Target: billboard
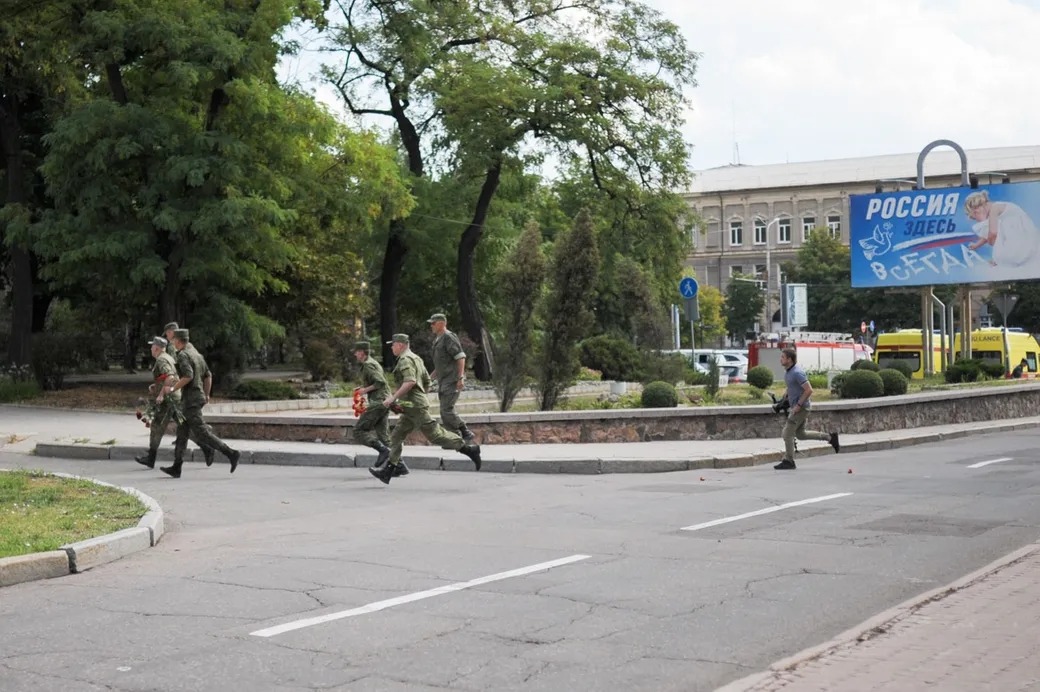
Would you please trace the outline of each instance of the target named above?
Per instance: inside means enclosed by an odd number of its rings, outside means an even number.
[[[883,287],[981,283],[1040,278],[1040,181],[1009,184],[985,185],[978,188],[958,187],[850,196],[850,229],[852,287]]]
[[[781,325],[786,328],[803,327],[808,325],[807,304],[807,284],[784,284],[781,288]]]

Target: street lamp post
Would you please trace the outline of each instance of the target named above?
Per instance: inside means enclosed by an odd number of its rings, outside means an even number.
[[[765,294],[766,324],[767,333],[772,331],[771,289],[770,285],[772,273],[771,260],[771,240],[770,227],[775,224],[778,226],[779,222],[786,217],[776,216],[766,226],[766,271]]]

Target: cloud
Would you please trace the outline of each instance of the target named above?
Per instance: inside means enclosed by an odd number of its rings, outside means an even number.
[[[679,8],[670,0],[648,1],[683,28],[692,49],[702,53],[685,136],[694,146],[693,165],[701,169],[732,162],[736,140],[743,163],[772,163],[918,151],[933,139],[950,138],[969,148],[1034,144],[1040,117],[1040,90],[1035,88],[1035,43],[1040,34],[1040,2],[1003,0],[878,0],[870,1],[797,0],[781,3],[742,0],[688,3]]]

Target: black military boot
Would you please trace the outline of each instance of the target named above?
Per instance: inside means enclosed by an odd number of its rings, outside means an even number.
[[[160,467],[161,471],[174,478],[181,478],[181,468],[183,464],[183,460],[179,461],[175,461],[173,465],[166,467]]]
[[[372,446],[378,453],[378,454],[374,468],[381,468],[387,461],[391,454],[391,450],[383,442],[375,442]]]
[[[475,439],[475,435],[464,423],[459,429],[459,433],[465,442],[470,443]]]
[[[208,468],[214,463],[215,451],[212,447],[206,447],[202,449],[204,456],[205,460],[205,464]]]
[[[150,450],[144,455],[135,457],[136,462],[149,468],[154,470],[156,459],[157,450]]]
[[[471,459],[475,465],[475,470],[478,471],[481,469],[481,459],[480,446],[473,444],[467,444],[458,450],[458,451]]]
[[[241,453],[240,451],[229,448],[226,453],[225,453],[229,460],[230,466],[230,473],[234,473],[238,465]]]
[[[378,468],[371,467],[368,469],[370,474],[385,484],[389,484],[394,474],[394,465],[390,464],[386,464]]]
[[[400,460],[397,464],[393,465],[393,477],[400,477],[408,475],[410,471],[403,461],[404,460]]]

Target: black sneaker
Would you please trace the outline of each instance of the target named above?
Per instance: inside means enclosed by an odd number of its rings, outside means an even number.
[[[776,470],[793,470],[797,468],[795,463],[793,460],[783,459],[781,462],[773,467]]]
[[[839,434],[836,432],[832,432],[830,435],[829,443],[833,448],[836,453],[840,452]]]

